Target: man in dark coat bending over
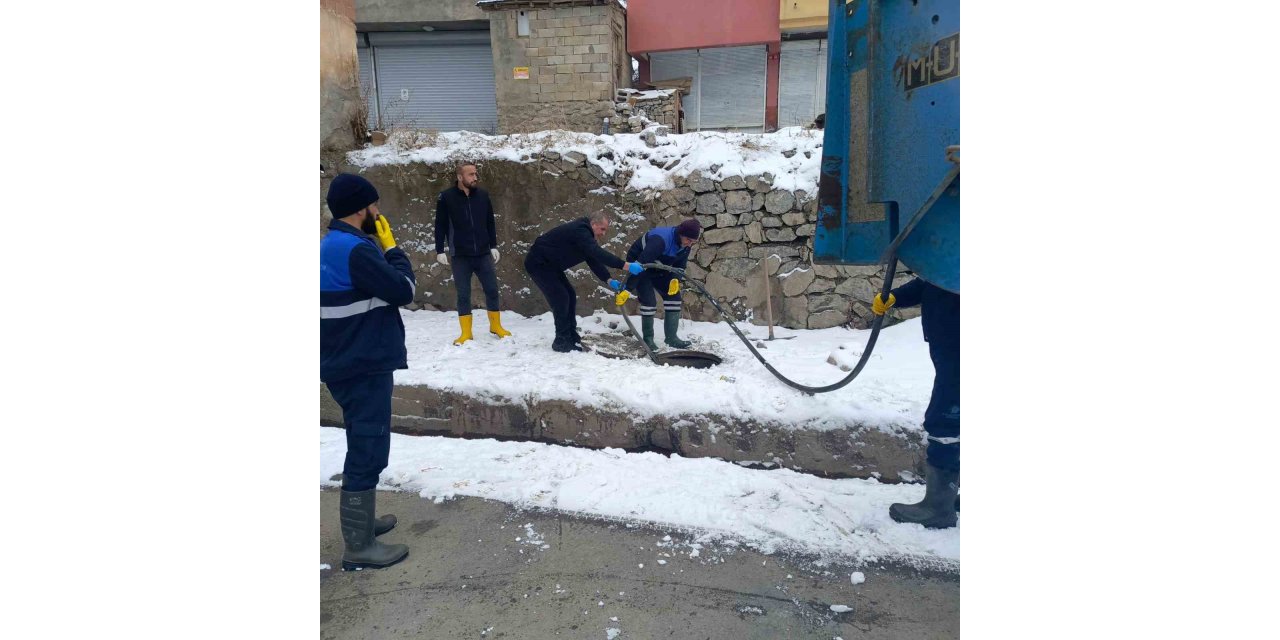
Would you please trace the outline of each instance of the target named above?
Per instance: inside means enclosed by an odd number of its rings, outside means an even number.
[[[594,274],[604,283],[616,291],[621,289],[621,282],[611,279],[607,267],[626,270],[637,275],[644,269],[637,263],[627,263],[601,248],[597,243],[607,232],[610,222],[608,215],[602,210],[551,229],[537,238],[526,257],[524,265],[531,278],[547,300],[554,317],[556,336],[551,348],[558,352],[585,350],[576,329],[576,294],[563,271],[585,261]]]

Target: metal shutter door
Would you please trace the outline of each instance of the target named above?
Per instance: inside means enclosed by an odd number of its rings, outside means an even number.
[[[497,131],[496,93],[491,49],[489,44],[452,44],[399,46],[375,46],[378,88],[383,125],[446,131],[465,130],[493,134]]]
[[[779,127],[810,125],[819,113],[825,112],[826,40],[783,41],[781,49],[779,92]]]
[[[367,122],[369,129],[374,130],[378,128],[377,122],[376,103],[373,94],[374,89],[372,67],[371,52],[368,48],[361,46],[357,48],[358,60],[360,93],[366,104],[368,116]]]
[[[765,122],[766,65],[766,48],[762,45],[753,46],[701,49],[699,64],[700,129],[733,129],[763,132]]]
[[[650,80],[655,81],[689,77],[693,78],[690,94],[681,96],[681,105],[685,115],[684,124],[686,131],[698,130],[699,121],[698,98],[698,59],[696,50],[685,50],[683,51],[662,52],[650,54]]]

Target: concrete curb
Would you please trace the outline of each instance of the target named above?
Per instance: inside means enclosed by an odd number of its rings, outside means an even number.
[[[421,385],[395,385],[392,404],[392,431],[400,434],[463,437],[483,437],[546,442],[595,448],[658,449],[689,457],[713,457],[734,462],[775,463],[792,470],[830,477],[878,478],[886,483],[903,481],[902,472],[923,475],[924,447],[914,432],[888,433],[875,428],[855,427],[821,430],[752,423],[715,415],[636,419],[624,413],[599,410],[559,400],[513,403],[489,401]],[[321,425],[342,427],[342,411],[321,383]]]

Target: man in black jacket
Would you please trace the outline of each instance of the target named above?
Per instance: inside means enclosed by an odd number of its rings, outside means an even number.
[[[607,267],[625,269],[633,274],[638,274],[644,269],[637,263],[627,263],[599,247],[598,240],[603,238],[610,224],[609,216],[602,210],[551,229],[537,238],[526,257],[524,265],[531,278],[547,300],[553,314],[556,336],[551,347],[558,352],[585,350],[576,329],[576,293],[563,271],[584,262],[600,280],[616,291],[621,289],[621,283],[615,279],[610,279]]]
[[[921,306],[924,339],[929,345],[930,356],[935,368],[935,377],[930,402],[926,411],[923,425],[927,434],[926,469],[926,495],[921,502],[913,504],[894,503],[890,508],[890,515],[896,522],[917,523],[929,528],[948,528],[956,525],[956,504],[959,488],[960,452],[960,296],[917,278],[893,290],[886,303],[878,293],[871,304],[875,315],[882,315],[891,307]]]
[[[381,470],[388,466],[393,370],[408,368],[404,326],[398,308],[414,301],[415,278],[408,256],[396,246],[388,220],[377,210],[378,191],[365,178],[352,174],[340,174],[332,181],[326,199],[334,218],[320,246],[320,376],[343,411],[347,448],[343,471],[340,522],[345,545],[343,569],[382,568],[403,560],[409,551],[405,545],[383,544],[374,537],[391,529],[397,521],[394,516],[375,517],[376,488]]]
[[[435,221],[435,247],[439,264],[451,267],[455,282],[461,336],[454,341],[455,346],[472,339],[471,283],[473,274],[479,277],[485,296],[491,333],[501,338],[511,335],[500,323],[499,292],[495,266],[501,257],[497,248],[495,220],[488,193],[478,186],[478,173],[475,163],[463,163],[456,168],[456,185],[438,194]]]

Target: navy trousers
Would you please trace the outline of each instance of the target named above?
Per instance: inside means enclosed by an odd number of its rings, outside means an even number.
[[[339,381],[326,383],[331,394],[343,410],[343,419],[346,430],[347,451],[343,471],[343,490],[357,492],[376,488],[380,473],[388,465],[390,438],[391,404],[393,385],[393,374],[387,373],[366,375]]]
[[[928,443],[926,455],[929,464],[940,469],[960,471],[960,362],[958,344],[954,349],[942,348],[935,350],[931,343],[931,357],[934,363],[935,375],[931,399],[925,414],[924,427],[928,435]]]
[[[656,312],[656,293],[663,298],[664,317],[667,312],[678,314],[681,312],[682,304],[681,292],[677,291],[674,295],[668,294],[669,283],[675,276],[671,273],[656,269],[647,269],[640,274],[630,279],[627,284],[627,288],[636,292],[639,300],[639,310],[641,316],[654,316]]]
[[[459,315],[470,315],[472,311],[471,299],[473,274],[479,278],[485,296],[486,308],[490,311],[500,311],[499,302],[499,290],[494,263],[490,253],[479,256],[466,256],[456,255],[451,257],[450,263],[455,282],[457,297],[457,306]]]

